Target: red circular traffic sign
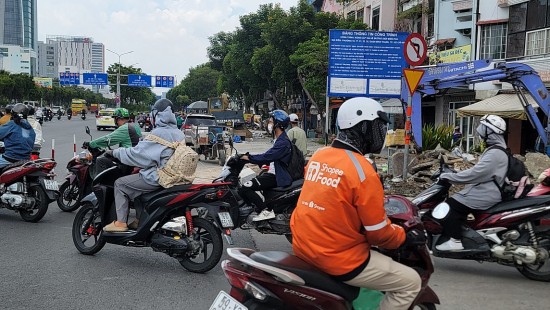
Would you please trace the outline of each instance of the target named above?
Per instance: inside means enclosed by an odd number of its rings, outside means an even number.
[[[425,40],[420,33],[411,33],[405,41],[404,46],[404,53],[405,59],[408,64],[412,66],[419,66],[423,64],[427,56],[427,44]]]

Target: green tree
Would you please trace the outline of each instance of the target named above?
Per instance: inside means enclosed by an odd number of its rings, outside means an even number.
[[[223,63],[224,59],[230,50],[230,46],[233,41],[234,34],[230,32],[220,32],[208,38],[211,45],[207,49],[208,58],[209,58],[212,68],[219,71],[223,71]]]
[[[146,106],[150,105],[154,103],[156,97],[150,89],[145,87],[120,86],[121,95],[121,103],[126,105],[137,104],[145,104]],[[109,66],[107,70],[110,87],[112,92],[116,92],[116,84],[117,74],[119,70],[119,64],[120,66],[120,84],[128,84],[128,74],[141,74],[146,75],[140,68],[136,68],[132,66],[126,67],[117,63]]]
[[[205,63],[190,69],[189,72],[180,84],[182,92],[178,93],[175,97],[177,102],[177,95],[186,95],[192,102],[200,100],[207,101],[209,97],[218,97],[217,84],[219,77],[220,79],[221,72],[214,69],[210,66],[210,63]]]

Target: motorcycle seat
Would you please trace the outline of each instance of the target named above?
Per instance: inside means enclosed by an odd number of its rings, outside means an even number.
[[[359,292],[359,288],[345,284],[334,279],[330,275],[326,274],[297,257],[288,253],[280,251],[265,251],[263,252],[255,252],[249,256],[254,261],[291,272],[302,278],[308,286],[338,295],[350,302],[357,298]]]
[[[550,195],[543,195],[541,196],[535,196],[518,199],[499,203],[484,212],[485,213],[493,214],[498,213],[515,210],[518,209],[548,203],[550,202]]]
[[[300,179],[292,182],[289,186],[285,187],[277,187],[269,189],[267,191],[280,193],[289,191],[295,188],[300,187],[303,185],[304,179]]]
[[[12,168],[18,167],[30,161],[28,160],[22,160],[10,164],[2,168],[0,168],[0,174],[2,174],[6,171]]]

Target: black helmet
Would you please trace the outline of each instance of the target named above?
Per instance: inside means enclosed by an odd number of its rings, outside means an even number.
[[[21,103],[16,103],[11,110],[11,112],[12,118],[19,119],[23,119],[27,117],[29,109],[28,110],[27,106]]]
[[[35,110],[34,106],[33,106],[29,104],[28,106],[27,104],[28,111],[28,115],[33,115],[35,114]]]
[[[173,113],[174,109],[174,107],[172,102],[168,99],[163,98],[156,101],[151,110],[152,112],[155,111],[158,113],[158,112],[162,112],[168,107],[170,107]]]
[[[7,106],[6,104],[5,111],[6,114],[11,113],[11,111],[14,105],[12,104],[8,104]]]
[[[285,111],[281,110],[275,110],[271,112],[271,113],[274,123],[274,128],[280,128],[284,131],[288,126],[290,122],[290,120],[289,116]]]
[[[171,101],[168,99],[163,98],[156,101],[152,108],[151,109],[152,123],[156,128],[156,116],[159,112],[163,112],[164,111],[169,107],[170,107],[172,112],[174,111],[174,107]]]

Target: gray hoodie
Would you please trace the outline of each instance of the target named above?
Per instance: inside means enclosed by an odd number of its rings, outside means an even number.
[[[488,148],[481,156],[477,164],[473,168],[456,173],[445,173],[441,175],[441,179],[448,179],[451,183],[464,184],[469,184],[462,190],[451,197],[457,201],[472,209],[485,210],[491,207],[501,201],[501,193],[494,180],[501,186],[504,184],[504,180],[507,173],[508,165],[508,158],[506,153],[499,149],[490,149]],[[506,148],[506,144],[502,135],[492,133],[488,135],[487,144],[488,146],[497,145]]]
[[[141,140],[135,147],[129,148],[118,148],[113,151],[113,156],[117,158],[124,164],[137,167],[142,168],[140,172],[145,182],[154,186],[159,186],[157,169],[162,168],[166,163],[175,150],[149,140]],[[183,141],[184,135],[177,127],[175,115],[169,106],[165,111],[158,113],[155,119],[155,128],[150,133],[170,142]]]

